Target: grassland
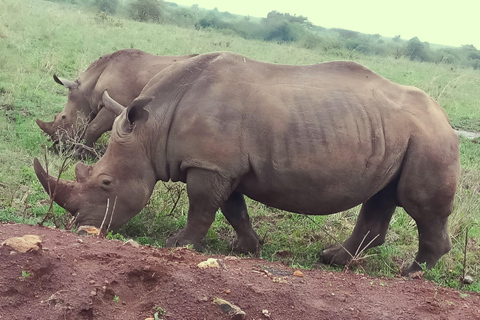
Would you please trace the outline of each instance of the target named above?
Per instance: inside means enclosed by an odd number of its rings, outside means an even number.
[[[404,59],[364,56],[356,52],[338,50],[325,52],[298,48],[291,44],[278,44],[247,40],[213,30],[182,29],[174,26],[142,23],[113,18],[93,12],[85,12],[83,8],[37,0],[0,0],[0,220],[30,223],[37,223],[43,219],[48,209],[47,197],[35,176],[32,165],[33,156],[43,158],[46,149],[51,172],[56,172],[65,157],[48,151],[50,143],[35,124],[36,117],[47,120],[62,109],[66,99],[66,89],[52,82],[52,74],[74,79],[101,55],[125,48],[136,48],[155,54],[170,55],[224,51],[236,52],[261,61],[290,64],[308,64],[334,60],[353,60],[361,63],[395,82],[419,87],[436,99],[444,107],[454,127],[465,130],[480,131],[480,71],[452,67],[447,65],[415,62]],[[342,242],[353,229],[358,207],[332,216],[307,217],[270,208],[250,200],[248,204],[255,229],[265,241],[260,257],[271,260],[280,260],[292,265],[309,268],[315,266],[321,248],[334,242],[330,235]],[[462,177],[449,227],[454,247],[427,276],[440,284],[455,287],[460,287],[458,280],[463,271],[466,227],[469,227],[466,270],[476,281],[465,289],[480,291],[480,249],[478,243],[480,239],[480,143],[461,138]],[[185,224],[188,205],[184,186],[179,184],[158,183],[150,202],[116,237],[131,237],[144,244],[163,245],[167,236]],[[399,208],[392,220],[385,245],[368,252],[369,257],[361,266],[368,274],[390,276],[398,274],[401,261],[411,262],[417,249],[417,231],[413,220]],[[221,214],[217,214],[216,220],[207,236],[207,252],[228,253],[228,243],[235,235]],[[63,225],[68,217],[62,208],[54,207],[57,224]],[[73,160],[67,160],[68,168],[62,177],[74,179]]]

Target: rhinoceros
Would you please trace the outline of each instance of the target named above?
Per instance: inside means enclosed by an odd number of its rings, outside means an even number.
[[[154,75],[175,62],[187,59],[196,55],[174,56],[162,56],[154,55],[135,49],[126,49],[102,56],[88,67],[87,69],[77,80],[73,81],[53,76],[55,82],[69,89],[68,100],[62,112],[56,115],[53,122],[44,122],[39,119],[35,120],[39,127],[52,138],[55,143],[61,142],[65,145],[76,144],[75,153],[79,156],[88,154],[94,144],[103,133],[111,129],[114,121],[115,115],[106,109],[102,107],[102,94],[107,88],[112,97],[120,103],[127,105],[138,96],[143,88]],[[84,146],[77,143],[84,139]]]
[[[323,262],[340,265],[346,264],[357,250],[382,244],[391,218],[396,207],[403,207],[416,222],[419,236],[419,248],[415,260],[403,273],[409,273],[420,269],[420,263],[432,268],[442,255],[450,250],[451,244],[447,229],[447,219],[453,209],[454,197],[459,177],[459,142],[445,112],[432,98],[417,88],[393,83],[361,65],[353,62],[330,62],[304,66],[279,65],[260,62],[232,53],[219,52],[201,55],[173,65],[156,75],[146,86],[140,95],[126,108],[111,98],[106,91],[103,95],[104,106],[119,115],[115,121],[106,153],[96,164],[89,166],[79,162],[76,166],[76,181],[68,181],[48,176],[38,160],[34,160],[35,171],[44,188],[52,193],[57,203],[76,216],[79,225],[101,226],[102,220],[110,221],[114,230],[139,213],[147,202],[157,181],[180,181],[186,183],[189,204],[186,227],[167,241],[168,246],[192,244],[198,249],[219,208],[237,233],[233,246],[238,252],[257,251],[261,241],[252,227],[244,200],[245,196],[275,208],[308,215],[328,215],[363,204],[353,233],[344,243],[325,249],[321,256]]]

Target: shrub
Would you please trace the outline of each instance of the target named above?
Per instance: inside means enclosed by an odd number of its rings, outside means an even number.
[[[152,21],[156,22],[160,21],[162,10],[161,12],[161,7],[163,3],[158,0],[136,0],[130,4],[129,8],[129,12],[132,19],[143,22]]]
[[[115,14],[117,11],[119,4],[119,0],[95,0],[94,3],[94,4],[100,11],[105,12],[111,14]]]

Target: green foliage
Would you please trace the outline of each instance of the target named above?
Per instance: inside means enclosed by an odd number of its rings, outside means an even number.
[[[121,234],[117,233],[113,233],[113,231],[109,231],[106,237],[107,240],[115,240],[126,241],[125,237]]]
[[[21,273],[21,280],[24,280],[32,275],[32,273],[30,273],[24,270],[22,270]]]

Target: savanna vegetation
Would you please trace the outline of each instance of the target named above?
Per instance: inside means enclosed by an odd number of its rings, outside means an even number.
[[[78,77],[86,67],[102,55],[124,48],[137,48],[154,54],[175,55],[229,50],[262,61],[287,64],[309,64],[334,60],[355,60],[393,81],[422,88],[443,106],[455,128],[480,132],[480,103],[478,97],[480,86],[480,71],[473,65],[478,51],[470,46],[423,51],[433,55],[449,51],[453,58],[419,58],[406,50],[412,43],[427,46],[418,40],[388,39],[339,30],[326,30],[311,25],[306,18],[274,13],[263,19],[233,16],[227,13],[207,12],[197,7],[183,8],[154,0],[139,0],[128,2],[117,0],[92,0],[86,6],[84,1],[0,0],[0,189],[0,220],[34,224],[45,220],[45,224],[69,227],[70,215],[56,205],[50,210],[50,201],[36,177],[32,165],[33,157],[47,158],[50,173],[54,175],[64,166],[63,178],[74,179],[74,160],[67,154],[54,152],[49,141],[34,122],[36,118],[47,120],[60,111],[66,101],[67,90],[52,80],[53,74],[72,79]],[[296,267],[315,268],[321,248],[347,238],[356,222],[357,208],[333,215],[309,217],[277,210],[249,200],[248,204],[254,227],[265,242],[260,256],[265,259],[282,261]],[[462,176],[449,226],[454,248],[425,276],[440,284],[480,292],[480,224],[480,140],[461,139]],[[163,246],[166,237],[185,225],[188,204],[184,185],[159,182],[147,207],[116,234],[109,234],[114,238],[132,238],[143,244]],[[402,262],[410,263],[417,249],[417,231],[414,221],[399,208],[392,219],[385,245],[366,252],[367,259],[358,258],[350,268],[373,275],[397,276]],[[206,252],[229,254],[228,244],[235,234],[222,215],[218,213],[214,224],[207,235]],[[462,286],[459,281],[464,271],[475,278],[473,284]],[[352,43],[370,38],[367,51]],[[280,20],[278,29],[266,26],[274,20]],[[383,55],[372,51],[374,47],[385,47]],[[141,8],[154,5],[159,12]],[[286,30],[295,36],[284,37]],[[255,29],[253,22],[265,27]],[[98,144],[107,144],[108,136]],[[221,22],[226,24],[221,28],[217,25]]]

